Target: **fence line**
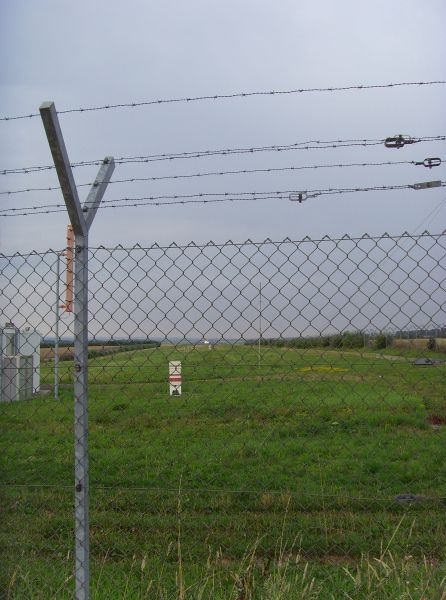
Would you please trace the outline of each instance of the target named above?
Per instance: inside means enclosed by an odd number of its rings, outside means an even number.
[[[445,406],[446,234],[415,234],[272,241],[215,243],[123,248],[89,248],[89,310],[82,338],[82,357],[88,357],[89,413],[82,412],[89,435],[90,487],[85,494],[91,505],[91,536],[80,520],[72,527],[72,404],[78,360],[74,347],[76,315],[55,308],[58,286],[63,300],[67,264],[59,252],[0,255],[1,418],[5,435],[2,455],[4,479],[1,489],[8,531],[3,534],[10,597],[23,597],[30,585],[35,597],[73,596],[73,538],[81,541],[89,563],[88,544],[91,540],[92,587],[97,595],[101,568],[110,574],[114,592],[121,596],[128,585],[134,597],[142,597],[139,575],[130,575],[133,557],[150,556],[150,568],[161,573],[161,563],[178,541],[178,523],[181,518],[184,552],[190,578],[209,552],[223,556],[226,565],[239,560],[253,543],[259,556],[271,554],[280,536],[289,545],[299,536],[302,554],[318,558],[336,555],[351,561],[365,553],[378,557],[380,544],[391,539],[395,554],[443,558],[444,542],[441,525],[445,499],[444,460]],[[169,392],[169,364],[181,362],[181,389],[175,377]],[[165,570],[165,590],[175,590],[175,561]],[[60,357],[54,379],[55,331]],[[409,348],[404,336],[421,338]]]

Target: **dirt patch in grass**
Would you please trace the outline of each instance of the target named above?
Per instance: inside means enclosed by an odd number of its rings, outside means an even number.
[[[70,360],[74,359],[74,348],[71,346],[59,346],[59,360]],[[111,346],[103,345],[105,346],[89,346],[89,351],[97,351],[109,353],[116,353],[122,351],[120,347],[115,345]],[[41,362],[50,361],[54,359],[55,352],[54,348],[41,348]]]
[[[437,415],[433,414],[435,415],[430,415],[428,418],[428,423],[431,425],[446,425],[446,415]]]

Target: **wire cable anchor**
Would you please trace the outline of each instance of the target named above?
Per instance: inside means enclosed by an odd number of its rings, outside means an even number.
[[[399,149],[406,145],[416,143],[420,141],[418,140],[406,135],[399,134],[393,137],[386,138],[384,143],[385,147],[390,148],[395,148]]]
[[[289,198],[290,201],[297,201],[297,202],[301,203],[307,200],[308,198],[307,192],[297,192],[293,193],[290,193]]]
[[[441,158],[436,157],[434,158],[427,158],[422,161],[413,163],[417,166],[422,166],[427,167],[430,169],[434,167],[440,166],[442,162]]]
[[[410,187],[415,190],[423,189],[427,189],[437,187],[442,187],[444,183],[440,180],[436,180],[434,181],[416,183],[411,186]]]
[[[309,199],[309,198],[313,198],[321,194],[317,193],[309,194],[305,191],[300,191],[302,192],[293,192],[289,194],[289,200],[292,201],[296,202],[301,203]]]

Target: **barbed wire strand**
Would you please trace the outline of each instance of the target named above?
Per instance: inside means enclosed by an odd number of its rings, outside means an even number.
[[[276,145],[253,147],[237,148],[233,148],[164,154],[157,154],[142,156],[120,157],[114,158],[115,164],[144,163],[162,161],[168,161],[181,159],[200,158],[211,156],[217,156],[251,154],[259,152],[322,149],[329,149],[342,147],[373,146],[383,145],[386,139],[354,139],[352,140],[338,140],[324,141],[314,140],[283,145]],[[46,171],[55,169],[55,165],[44,165],[0,170],[0,175],[21,174],[27,174],[39,171]],[[446,141],[446,135],[438,135],[436,136],[424,136],[411,138],[411,144],[416,143],[436,141]],[[101,158],[87,161],[80,161],[71,163],[71,168],[100,165],[103,161]]]
[[[141,201],[178,200],[198,198],[229,197],[233,199],[244,196],[248,196],[256,198],[267,197],[269,198],[285,194],[295,193],[295,189],[291,190],[270,191],[234,192],[201,192],[189,194],[175,194],[165,195],[167,194],[135,197],[126,197],[111,199],[106,199],[102,201],[101,205],[107,204],[126,203],[132,203]],[[3,213],[14,212],[24,210],[34,210],[51,208],[62,208],[66,205],[63,203],[38,205],[23,207],[11,207],[0,210],[0,215]],[[331,188],[323,189],[313,190],[307,193],[320,194],[331,192]]]
[[[136,201],[148,200],[152,201],[159,200],[169,200],[186,199],[208,197],[224,197],[253,196],[257,197],[266,196],[272,196],[282,194],[290,193],[291,191],[278,191],[256,192],[203,192],[188,194],[155,195],[138,197],[125,197],[113,199],[108,199],[102,200],[102,205],[112,203],[132,203]],[[65,204],[63,203],[38,205],[23,207],[13,207],[2,209],[0,210],[0,214],[7,212],[13,212],[23,210],[32,210],[48,208],[58,208],[65,207]]]
[[[136,102],[127,102],[94,106],[67,109],[58,111],[59,115],[78,113],[83,113],[116,109],[131,108],[169,104],[190,103],[202,101],[259,97],[292,95],[310,93],[329,93],[349,91],[363,91],[377,89],[388,89],[402,87],[418,87],[438,85],[444,85],[446,81],[442,80],[434,80],[432,81],[410,82],[399,82],[380,84],[359,84],[347,86],[316,87],[298,88],[287,90],[279,90],[240,92],[228,94],[217,94],[185,97],[171,98],[148,100]],[[4,116],[0,117],[0,121],[12,121],[35,118],[39,116],[38,112],[14,116]]]
[[[252,153],[266,151],[280,151],[298,148],[309,149],[309,144],[323,145],[330,144],[330,148],[335,142],[336,144],[357,145],[360,141],[361,145],[382,144],[384,140],[366,140],[340,140],[327,142],[315,140],[310,140],[303,142],[297,142],[290,144],[286,144],[252,147],[217,149],[198,151],[187,151],[175,153],[153,154],[147,155],[114,157],[115,164],[120,164],[163,161],[164,160],[174,160],[182,158],[200,158],[204,156],[209,156]],[[0,171],[2,175],[21,173],[29,173],[39,171],[45,171],[55,169],[54,165],[45,165],[41,166],[20,167],[12,169],[4,169]],[[71,163],[72,168],[87,166],[96,166],[102,164],[102,159],[92,159],[94,160],[79,161]]]
[[[136,177],[113,180],[108,182],[108,185],[116,184],[155,181],[186,179],[214,176],[220,176],[244,174],[265,173],[307,170],[338,168],[367,167],[383,166],[406,165],[420,165],[420,161],[407,161],[389,161],[373,162],[345,163],[293,166],[252,169],[248,169],[206,172],[200,173],[169,175],[145,177]],[[60,190],[60,186],[50,186],[46,187],[26,188],[15,190],[0,191],[0,195],[12,195],[33,192],[51,191]],[[76,187],[91,187],[94,182],[79,183]],[[446,162],[446,158],[440,158],[441,163]]]
[[[264,200],[290,200],[290,194],[301,192],[294,190],[271,192],[240,192],[238,196],[234,193],[204,193],[187,195],[139,197],[135,198],[123,198],[105,201],[97,209],[151,206],[164,206],[194,204],[203,204],[233,202],[250,202]],[[377,191],[387,191],[413,189],[413,185],[405,184],[401,185],[392,185],[346,188],[330,188],[304,191],[307,197]],[[24,216],[65,212],[65,207],[62,203],[24,208],[13,208],[0,210],[0,217]],[[168,199],[169,197],[174,199],[161,202],[157,199]],[[441,181],[441,187],[446,186],[446,182]]]

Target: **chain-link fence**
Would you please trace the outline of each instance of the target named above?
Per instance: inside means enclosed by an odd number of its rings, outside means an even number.
[[[384,588],[391,556],[411,571],[398,579],[401,586],[424,566],[444,560],[445,459],[446,235],[417,235],[272,241],[141,248],[89,249],[88,358],[89,412],[74,417],[88,420],[90,473],[90,535],[85,537],[73,513],[73,395],[73,378],[80,366],[73,358],[74,318],[70,310],[70,265],[60,251],[1,257],[1,334],[2,509],[3,581],[6,598],[66,598],[74,596],[74,537],[91,549],[91,596],[97,598],[283,598],[270,590],[288,590],[288,597],[329,597],[329,581],[338,581],[349,594],[367,581],[351,574],[367,559],[369,577],[384,568]],[[76,446],[87,441],[77,432]]]

